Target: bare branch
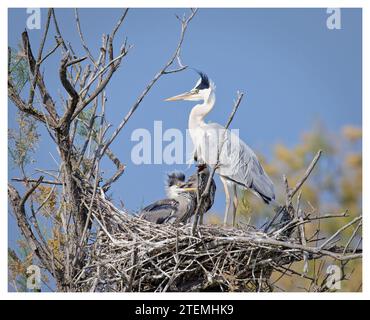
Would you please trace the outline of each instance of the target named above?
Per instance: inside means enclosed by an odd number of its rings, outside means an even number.
[[[62,36],[57,21],[54,9],[52,8],[51,7],[51,11],[53,18],[54,24],[57,34],[57,41],[61,43],[65,52],[69,51]]]
[[[9,80],[8,81],[8,96],[10,99],[19,110],[28,114],[37,120],[42,122],[45,123],[46,121],[46,117],[31,105],[27,105],[25,101],[21,98],[14,87],[13,83]]]
[[[167,70],[173,63],[177,57],[180,51],[180,49],[184,40],[185,34],[189,23],[193,18],[197,11],[195,8],[187,19],[182,22],[181,27],[180,39],[174,53],[161,70],[157,73],[144,90],[130,109],[117,128],[112,135],[110,139],[106,142],[101,151],[100,156],[101,157],[103,156],[107,149],[115,139],[134,113],[145,97],[149,92],[154,85]]]
[[[20,182],[30,183],[31,182],[39,182],[39,179],[35,180],[37,179],[21,178],[14,178],[10,179],[13,181]],[[58,185],[62,185],[62,183],[57,181],[47,180],[41,179],[43,180],[39,183],[45,184]]]
[[[41,183],[44,178],[43,176],[40,176],[36,183],[28,190],[27,190],[20,203],[20,206],[23,207],[30,196],[36,189]]]
[[[47,249],[42,243],[38,241],[32,230],[31,226],[27,220],[25,208],[25,203],[27,200],[43,180],[43,177],[40,177],[36,183],[26,192],[23,198],[20,197],[18,192],[12,185],[8,184],[8,193],[11,205],[21,231],[27,240],[27,242],[31,249],[36,255],[40,260],[43,265],[53,274],[53,268],[50,262],[50,257]],[[57,274],[54,275],[57,280]]]
[[[39,89],[42,99],[44,105],[50,116],[49,123],[51,126],[55,126],[58,116],[56,112],[55,105],[51,97],[46,88],[42,75],[38,71],[37,61],[35,59],[32,52],[27,31],[24,31],[22,34],[23,49],[27,58],[30,69],[30,72],[36,80],[36,83]],[[33,95],[30,95],[29,101],[33,101]],[[40,49],[41,55],[43,50]],[[41,62],[41,57],[40,60]]]
[[[42,59],[40,62],[40,65],[50,56],[58,49],[61,44],[61,42],[57,41],[57,43],[54,48],[49,51]]]
[[[82,45],[90,59],[97,68],[96,62],[88,47],[85,42],[83,34],[81,30],[80,21],[79,17],[78,10],[77,8],[74,9],[75,13],[75,18],[77,26],[78,31]]]
[[[302,178],[296,185],[291,191],[290,189],[288,196],[290,199],[293,198],[296,193],[302,186],[309,176],[314,168],[320,157],[322,153],[322,150],[319,150],[316,155],[307,169],[305,174]]]
[[[102,187],[102,189],[106,192],[114,182],[115,182],[121,177],[124,172],[126,168],[126,166],[122,164],[121,164],[118,169],[116,173],[110,178],[108,179]]]
[[[325,247],[328,244],[335,238],[343,231],[349,227],[350,226],[361,220],[362,220],[362,216],[358,216],[335,232],[334,234],[321,244],[319,248],[321,249]]]
[[[112,42],[114,39],[116,34],[123,22],[126,17],[129,10],[127,7],[123,12],[117,23],[112,32],[111,36]]]
[[[126,45],[122,46],[119,54],[115,59],[113,56],[113,41],[117,31],[122,24],[127,14],[128,10],[129,9],[125,9],[122,15],[118,21],[112,32],[112,34],[109,38],[107,43],[108,47],[108,52],[110,61],[109,64],[97,73],[94,73],[94,76],[92,78],[84,88],[80,90],[79,95],[82,97],[87,94],[88,90],[94,81],[102,75],[109,69],[109,71],[105,79],[99,82],[99,84],[86,100],[82,99],[80,104],[77,108],[73,115],[72,120],[76,118],[82,111],[88,105],[103,91],[113,75],[119,66],[122,60],[127,54],[130,48],[126,48]],[[95,67],[96,72],[101,62],[101,58],[105,56],[105,51],[100,57],[96,63],[94,61]]]
[[[86,91],[87,91],[95,80],[102,75],[118,61],[124,57],[127,53],[127,51],[125,51],[120,54],[120,55],[113,59],[102,69],[86,84],[84,88],[80,90],[79,94],[80,96]],[[76,113],[75,117],[76,116],[77,116],[81,109],[81,111],[90,101],[94,100],[89,97],[89,99],[82,104]],[[99,94],[94,94],[94,99],[97,95]],[[99,89],[99,93],[103,90]],[[101,86],[97,87],[100,88]]]
[[[42,59],[42,54],[45,43],[47,36],[50,24],[51,14],[51,9],[49,9],[48,12],[46,24],[42,39],[39,48],[37,60],[33,71],[34,77],[32,83],[30,87],[30,91],[28,104],[32,104],[34,98],[35,88],[38,76],[39,70],[39,68],[43,60]]]

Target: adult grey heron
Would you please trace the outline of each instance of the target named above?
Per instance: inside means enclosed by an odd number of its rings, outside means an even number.
[[[232,216],[232,224],[235,225],[236,208],[238,203],[237,194],[237,188],[250,190],[268,204],[272,204],[277,207],[273,183],[262,167],[257,157],[251,148],[246,144],[233,132],[216,123],[207,123],[203,120],[214,107],[216,99],[214,82],[210,81],[206,74],[197,71],[200,77],[194,88],[187,92],[165,99],[165,101],[176,101],[180,100],[199,101],[201,102],[194,106],[190,112],[188,124],[189,131],[194,147],[194,157],[196,161],[205,163],[211,166],[216,165],[219,152],[219,159],[216,173],[219,175],[224,187],[226,198],[226,204],[224,222],[226,224],[231,213]]]
[[[197,190],[199,187],[199,193],[203,192],[206,186],[210,172],[206,165],[199,165],[196,173],[189,177],[189,179],[185,182],[185,175],[181,172],[175,172],[168,174],[166,186],[166,193],[168,198],[157,201],[144,208],[140,213],[140,217],[144,219],[158,224],[167,223],[179,224],[188,222],[195,213],[197,205]],[[213,205],[216,187],[213,179],[208,197],[207,196],[200,209],[201,216],[210,209]]]

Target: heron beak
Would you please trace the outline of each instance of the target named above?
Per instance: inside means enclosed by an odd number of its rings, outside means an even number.
[[[185,92],[187,93],[183,93],[166,99],[163,101],[171,101],[186,100],[194,95],[194,93],[192,92]]]
[[[182,191],[197,191],[197,188],[192,188],[188,187],[190,188],[182,188]]]

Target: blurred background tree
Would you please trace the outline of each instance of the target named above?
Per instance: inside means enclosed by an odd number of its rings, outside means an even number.
[[[286,175],[290,186],[294,186],[298,179],[302,177],[311,160],[319,149],[323,150],[323,155],[314,171],[303,186],[300,206],[306,211],[318,215],[341,213],[348,209],[348,217],[342,218],[323,220],[306,228],[306,236],[314,241],[320,240],[324,233],[332,234],[344,224],[362,213],[362,131],[360,127],[349,125],[345,126],[335,134],[329,132],[321,122],[317,121],[309,132],[303,133],[299,143],[294,146],[288,146],[283,143],[279,143],[274,146],[271,160],[258,155],[266,171],[275,183],[277,198],[280,203],[285,203],[285,189],[282,174]],[[239,221],[256,226],[262,226],[273,214],[272,210],[256,197],[248,192],[243,192],[240,197],[237,213]],[[342,291],[356,291],[361,289],[362,277],[362,268],[361,261],[357,260],[346,265],[345,267],[354,269],[351,280],[343,282]],[[282,290],[293,291],[300,291],[307,287],[308,280],[303,278],[301,283],[297,283],[296,278],[292,282],[289,277],[282,277],[278,283]],[[320,266],[313,260],[309,265],[307,277],[314,275],[314,270]],[[208,222],[216,224],[222,223],[217,215],[211,214],[208,218]],[[322,267],[323,271],[322,278],[317,280],[318,282],[323,280],[327,266],[333,262],[329,260]],[[303,263],[296,263],[292,268],[296,268],[302,271]],[[345,233],[349,238],[354,229],[350,227]],[[272,277],[277,280],[281,275],[277,274]],[[354,246],[360,239],[353,239]],[[338,244],[346,245],[339,239]],[[320,226],[320,233],[316,232]]]

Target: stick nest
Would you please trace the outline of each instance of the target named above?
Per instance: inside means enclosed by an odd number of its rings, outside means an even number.
[[[77,291],[120,292],[151,292],[178,291],[182,292],[207,291],[274,291],[274,284],[269,280],[272,272],[286,270],[284,266],[296,261],[306,261],[326,256],[343,261],[359,258],[361,254],[354,252],[348,254],[332,244],[330,237],[324,247],[311,247],[303,245],[299,233],[299,228],[310,220],[294,218],[283,226],[266,233],[247,225],[230,228],[212,225],[199,225],[196,234],[192,234],[192,224],[177,226],[169,224],[156,225],[117,209],[102,193],[95,196],[92,214],[96,225],[92,229],[89,244],[85,245],[86,263],[74,280]]]

